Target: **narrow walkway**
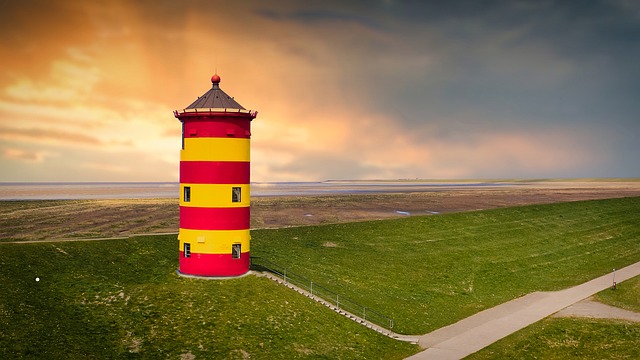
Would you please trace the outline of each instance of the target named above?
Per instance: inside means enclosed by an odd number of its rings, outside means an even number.
[[[612,286],[613,278],[611,273],[577,286],[556,292],[536,292],[486,310],[453,324],[419,337],[419,345],[427,349],[408,358],[412,360],[439,359],[437,360],[461,359],[523,328]],[[640,274],[640,261],[622,269],[616,270],[616,282],[621,282]]]

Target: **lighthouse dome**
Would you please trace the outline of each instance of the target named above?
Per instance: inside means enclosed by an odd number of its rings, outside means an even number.
[[[213,108],[240,109],[244,110],[246,108],[243,107],[230,96],[220,89],[219,84],[221,79],[219,75],[215,74],[211,77],[212,88],[208,91],[196,99],[193,103],[186,107],[186,109],[204,109]]]

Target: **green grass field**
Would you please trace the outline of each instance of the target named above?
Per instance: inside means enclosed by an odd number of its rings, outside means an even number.
[[[640,198],[563,203],[393,220],[257,231],[252,232],[252,255],[266,258],[332,289],[340,289],[344,295],[394,318],[397,332],[408,334],[423,334],[459,320],[482,310],[534,291],[557,290],[578,284],[640,260]]]
[[[468,357],[468,359],[537,359],[640,359],[640,323],[636,323],[619,320],[601,320],[581,318],[547,318],[520,331]],[[635,311],[640,311],[640,275],[620,284],[616,290],[604,290],[595,296],[595,300],[619,307]]]
[[[384,337],[335,313],[305,297],[268,279],[254,276],[222,281],[188,279],[176,276],[177,261],[175,236],[136,237],[128,240],[15,245],[3,244],[0,268],[0,358],[65,359],[179,358],[191,354],[197,359],[243,359],[247,356],[258,359],[335,358],[369,359],[374,358],[400,359],[418,351],[416,346]]]
[[[640,324],[618,321],[591,319],[559,318],[547,318],[509,336],[466,358],[470,360],[483,359],[556,359],[560,360],[575,359],[640,359],[640,347],[638,343],[640,336]]]
[[[619,284],[615,290],[609,290],[598,293],[595,297],[595,300],[607,304],[632,311],[640,312],[640,276],[638,276]]]
[[[0,358],[176,358],[190,354],[200,358],[357,358],[402,358],[419,350],[415,346],[391,340],[350,321],[292,291],[263,278],[251,277],[221,281],[185,279],[177,276],[177,242],[174,236],[154,236],[109,241],[24,244],[0,244]],[[640,260],[640,197],[522,207],[487,211],[345,224],[253,231],[252,255],[273,261],[394,318],[397,332],[412,334],[424,333],[532,291],[559,289],[574,285]]]

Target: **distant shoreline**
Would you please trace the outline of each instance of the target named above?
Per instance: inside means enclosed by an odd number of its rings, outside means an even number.
[[[374,192],[348,192],[345,188],[354,189],[351,185],[330,186],[331,191],[313,195],[308,188],[299,195],[251,196],[251,229],[288,227],[387,219],[409,216],[438,216],[442,214],[538,204],[631,197],[640,197],[640,182],[532,182],[506,186],[450,186],[423,187],[377,185]],[[119,237],[135,234],[164,233],[173,233],[179,230],[179,204],[177,187],[168,189],[171,196],[142,198],[136,197],[124,198],[113,192],[105,199],[90,198],[84,199],[1,201],[3,214],[0,218],[0,242],[51,239]]]
[[[392,180],[330,180],[315,182],[251,182],[251,197],[348,195],[429,192],[452,190],[486,189],[510,187],[606,188],[617,187],[637,187],[640,182],[640,178],[587,178],[583,179],[502,179],[480,180],[465,179],[433,180],[404,179]],[[22,200],[88,200],[111,199],[156,199],[160,198],[177,199],[180,191],[178,182],[0,182],[0,201],[7,200],[17,201]]]

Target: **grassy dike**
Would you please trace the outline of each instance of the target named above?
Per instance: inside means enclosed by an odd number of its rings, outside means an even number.
[[[391,340],[347,320],[292,291],[262,278],[251,276],[233,280],[211,281],[178,278],[176,236],[152,236],[110,241],[16,244],[0,244],[0,358],[174,358],[194,356],[198,358],[338,358],[402,358],[418,350],[416,346]],[[574,285],[640,260],[640,197],[519,207],[486,211],[345,224],[252,231],[252,254],[275,262],[394,318],[397,332],[411,334],[424,333],[532,291],[559,289]]]
[[[332,289],[339,289],[345,296],[379,311],[394,319],[396,332],[407,334],[422,334],[452,323],[480,311],[534,291],[557,290],[578,284],[640,260],[640,198],[616,199],[562,203],[423,217],[409,217],[404,219],[258,231],[253,232],[252,255],[268,259]]]

